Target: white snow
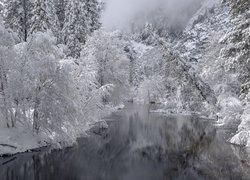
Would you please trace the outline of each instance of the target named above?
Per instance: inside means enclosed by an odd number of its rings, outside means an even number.
[[[244,146],[248,146],[250,145],[249,141],[250,137],[250,131],[242,131],[238,133],[230,140],[230,143],[239,145]]]
[[[27,129],[19,127],[17,128],[9,128],[1,126],[0,127],[0,155],[7,154],[12,154],[24,152],[29,151],[29,150],[39,148],[47,145],[42,139],[39,135],[35,135],[31,132],[28,132]]]
[[[230,140],[231,143],[245,146],[250,147],[250,109],[249,111],[250,106],[246,106],[244,111],[241,117],[242,120],[239,126],[238,127],[238,131],[236,135]]]
[[[140,58],[148,51],[154,48],[152,46],[148,46],[144,44],[136,42],[137,41],[131,41],[131,45],[132,45],[134,51],[138,54],[138,58]]]

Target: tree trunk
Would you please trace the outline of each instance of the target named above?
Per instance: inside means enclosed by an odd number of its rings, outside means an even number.
[[[2,100],[3,105],[2,109],[5,121],[8,128],[10,128],[8,112],[8,105],[6,97],[5,91],[7,87],[7,76],[5,71],[2,65],[0,65],[0,97]]]
[[[36,97],[34,110],[33,119],[33,132],[37,134],[38,134],[39,131],[39,127],[38,123],[39,119],[39,115],[38,110],[39,101]]]
[[[28,15],[27,0],[22,0],[23,12],[24,10],[23,21],[22,30],[24,34],[23,33],[23,38],[25,39],[23,39],[26,43],[28,36],[28,27],[27,20],[28,22],[28,17],[27,13]]]
[[[41,88],[39,85],[36,89],[35,105],[34,106],[33,121],[33,132],[37,134],[39,133],[39,127],[40,129],[39,122],[39,110],[38,110],[40,103],[40,99],[38,97],[39,91],[40,93]]]

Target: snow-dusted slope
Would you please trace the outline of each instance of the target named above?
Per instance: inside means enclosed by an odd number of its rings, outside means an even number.
[[[183,34],[182,40],[178,42],[176,46],[180,51],[185,58],[192,62],[196,62],[202,60],[202,57],[209,51],[212,44],[216,41],[217,45],[220,38],[226,33],[228,29],[231,25],[230,21],[229,8],[221,4],[220,0],[206,0],[200,10],[193,16],[187,26]]]
[[[220,120],[219,123],[225,125],[238,123],[240,119],[240,114],[242,110],[242,106],[237,93],[240,84],[236,74],[227,72],[225,68],[228,60],[222,57],[222,51],[226,44],[222,44],[221,41],[225,35],[230,32],[233,26],[232,19],[230,12],[229,7],[217,0],[207,0],[190,21],[183,34],[183,39],[176,44],[176,49],[179,49],[181,56],[191,63],[204,82],[208,83],[211,88],[214,92],[217,99],[217,114]]]

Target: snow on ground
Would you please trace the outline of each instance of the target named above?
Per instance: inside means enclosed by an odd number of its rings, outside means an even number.
[[[250,116],[250,106],[246,106],[244,111],[241,117],[242,120],[239,126],[238,125],[238,130],[236,135],[232,138],[230,142],[234,144],[241,145],[245,146],[250,147],[250,120],[249,122]]]
[[[238,133],[230,140],[230,143],[243,146],[247,146],[249,147],[250,131],[242,131]]]
[[[36,149],[41,147],[46,146],[46,143],[41,140],[41,139],[42,138],[37,135],[35,135],[31,132],[29,132],[23,128],[9,128],[1,126],[0,127],[0,155],[7,154],[13,154],[18,153],[25,152],[32,149]]]

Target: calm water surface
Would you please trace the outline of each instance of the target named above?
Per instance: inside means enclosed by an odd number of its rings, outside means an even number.
[[[7,158],[0,159],[0,179],[3,180],[169,180],[174,179],[178,180],[213,179],[233,179],[237,180],[246,179],[250,179],[250,168],[247,154],[242,148],[230,145],[226,141],[225,130],[221,130],[215,129],[212,125],[212,121],[202,119],[196,116],[188,117],[181,116],[171,117],[153,113],[148,113],[148,107],[134,105],[130,105],[123,111],[115,113],[108,118],[109,129],[103,129],[96,127],[89,131],[89,137],[80,139],[78,146],[61,150],[50,151],[46,150],[36,153],[27,153]]]

